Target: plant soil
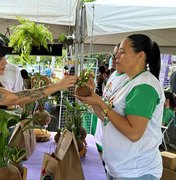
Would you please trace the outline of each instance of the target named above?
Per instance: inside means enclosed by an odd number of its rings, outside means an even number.
[[[80,87],[78,86],[76,87],[75,92],[76,95],[83,96],[84,97],[92,95],[91,94],[90,88],[86,85]]]

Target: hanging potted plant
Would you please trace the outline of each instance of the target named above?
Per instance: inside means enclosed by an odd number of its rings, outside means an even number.
[[[28,20],[22,17],[17,17],[18,22],[19,20],[20,25],[15,26],[11,27],[12,31],[12,35],[11,33],[10,38],[9,46],[14,48],[15,53],[20,54],[23,59],[27,60],[29,56],[29,55],[37,53],[36,50],[41,51],[39,50],[44,49],[48,51],[49,54],[52,50],[52,46],[48,46],[49,43],[53,44],[53,38],[52,33],[48,30],[49,29],[42,24],[39,24]],[[34,52],[34,53],[31,52],[35,51]]]
[[[62,33],[63,34],[60,34],[58,38],[58,42],[63,44],[63,46],[66,50],[69,46],[73,45],[74,41],[73,37],[71,36],[66,36],[66,35]]]

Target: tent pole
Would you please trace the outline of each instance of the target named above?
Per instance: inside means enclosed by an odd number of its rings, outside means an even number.
[[[80,35],[80,28],[79,30],[80,18],[79,16],[80,12],[80,0],[78,0],[78,2],[76,12],[76,19],[75,34],[75,75],[78,75],[78,67],[79,53],[79,49]]]
[[[80,37],[82,38],[80,38],[81,42],[81,46],[80,61],[80,71],[83,70],[84,56],[84,44],[85,30],[85,6],[83,5],[81,9],[81,22],[80,27],[81,25],[80,29],[81,29]]]

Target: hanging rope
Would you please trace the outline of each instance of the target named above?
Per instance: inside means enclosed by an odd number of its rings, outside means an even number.
[[[36,21],[38,22],[39,9],[39,0],[37,0],[37,4],[36,15]]]
[[[6,30],[5,36],[9,35],[10,37],[10,31],[8,26],[7,28],[7,32]]]
[[[69,14],[70,19],[69,26],[69,30],[68,35],[71,35],[71,28],[70,24],[71,20],[71,0],[70,1],[69,6],[70,4],[69,8],[70,16]]]
[[[91,38],[90,47],[91,57],[93,57],[93,40],[94,26],[94,16],[95,8],[93,4],[92,7],[92,27]]]

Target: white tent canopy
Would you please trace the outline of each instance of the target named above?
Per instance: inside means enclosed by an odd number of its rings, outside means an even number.
[[[17,16],[22,16],[26,17],[26,18],[36,22],[48,24],[48,25],[54,36],[54,37],[58,37],[58,33],[63,33],[67,34],[68,30],[71,26],[75,26],[76,16],[76,11],[78,0],[51,0],[53,1],[47,0],[24,0],[26,1],[20,0],[1,0],[0,3],[0,32],[3,34],[8,30],[6,29],[12,25],[17,24],[16,17]]]
[[[137,33],[142,33],[147,35],[157,42],[161,48],[161,52],[166,53],[171,53],[176,54],[176,2],[172,0],[163,1],[163,0],[126,0],[121,1],[119,0],[98,0],[91,3],[85,3],[86,10],[87,32],[87,36],[85,39],[85,43],[89,43],[93,42],[94,51],[101,51],[101,45],[104,52],[105,51],[109,51],[112,47],[123,39],[130,34]]]

